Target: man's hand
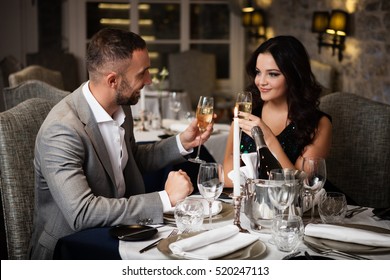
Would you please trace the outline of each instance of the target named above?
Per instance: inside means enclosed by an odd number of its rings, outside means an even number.
[[[186,172],[185,172],[181,170],[177,171],[171,171],[168,176],[167,180],[165,184],[165,190],[167,193],[169,197],[172,206],[175,206],[178,201],[185,198],[192,193],[194,189],[190,179]]]
[[[186,129],[186,130],[181,133],[180,136],[180,140],[185,150],[189,150],[195,147],[199,146],[199,142],[201,139],[201,144],[202,144],[208,140],[213,130],[213,122],[208,125],[205,132],[201,133],[198,128],[197,123],[197,119],[194,119]],[[217,115],[214,115],[214,120],[216,116]]]

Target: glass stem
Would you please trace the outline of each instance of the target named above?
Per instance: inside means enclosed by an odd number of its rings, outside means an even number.
[[[199,140],[199,146],[198,147],[196,159],[199,159],[201,146],[201,137]]]
[[[316,195],[312,194],[310,196],[311,213],[311,217],[310,222],[314,222],[315,220],[314,216],[315,214],[315,209],[314,200],[315,196]]]
[[[211,202],[213,201],[209,202],[209,224],[212,224],[212,206],[213,202]]]

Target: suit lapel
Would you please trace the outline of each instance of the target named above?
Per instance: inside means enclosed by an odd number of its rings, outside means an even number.
[[[84,96],[81,89],[82,85],[73,95],[74,103],[76,107],[77,112],[81,121],[85,124],[85,131],[89,137],[99,159],[101,163],[110,177],[114,187],[115,185],[115,179],[107,149],[106,150],[105,144],[99,129],[89,105]],[[115,194],[117,190],[115,187]]]

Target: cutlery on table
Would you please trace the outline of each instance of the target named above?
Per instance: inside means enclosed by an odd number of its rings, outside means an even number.
[[[351,209],[347,211],[345,217],[347,218],[351,218],[356,215],[367,210],[368,209],[367,207],[359,206],[358,207]]]
[[[139,253],[142,253],[151,249],[157,246],[157,244],[164,238],[161,238],[157,240],[140,250]],[[170,234],[169,234],[167,238],[169,238],[169,237],[177,235],[178,231],[178,229],[173,229]]]
[[[155,229],[165,226],[166,225],[159,225],[161,226],[153,227],[152,227],[138,231],[127,234],[122,235],[118,236],[118,240],[119,238],[120,240],[128,237],[137,235],[143,233],[147,232],[152,231]]]
[[[295,251],[297,252],[294,252],[290,254],[289,254],[282,258],[282,260],[288,260],[292,258],[293,258],[301,253],[300,251]]]
[[[348,258],[358,260],[369,260],[371,259],[358,255],[341,251],[329,248],[318,248],[311,245],[305,242],[306,246],[315,252],[322,255],[328,255],[332,254],[337,255]]]

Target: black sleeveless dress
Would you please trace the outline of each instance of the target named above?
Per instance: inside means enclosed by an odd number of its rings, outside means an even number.
[[[283,149],[290,161],[294,164],[298,158],[301,154],[306,145],[299,145],[297,139],[296,132],[295,134],[296,127],[295,123],[291,122],[280,134],[276,136]],[[240,148],[241,153],[249,153],[256,152],[256,148],[254,140],[250,136],[243,132],[241,137]],[[332,184],[328,178],[325,183],[324,188],[327,192],[341,192],[345,194],[347,199],[348,204],[357,205],[355,201],[333,184]],[[253,110],[252,114],[257,116],[261,116],[262,107],[258,106],[257,108]],[[326,116],[331,122],[332,120],[331,116],[323,112],[319,111],[320,115],[319,120],[322,116]]]

